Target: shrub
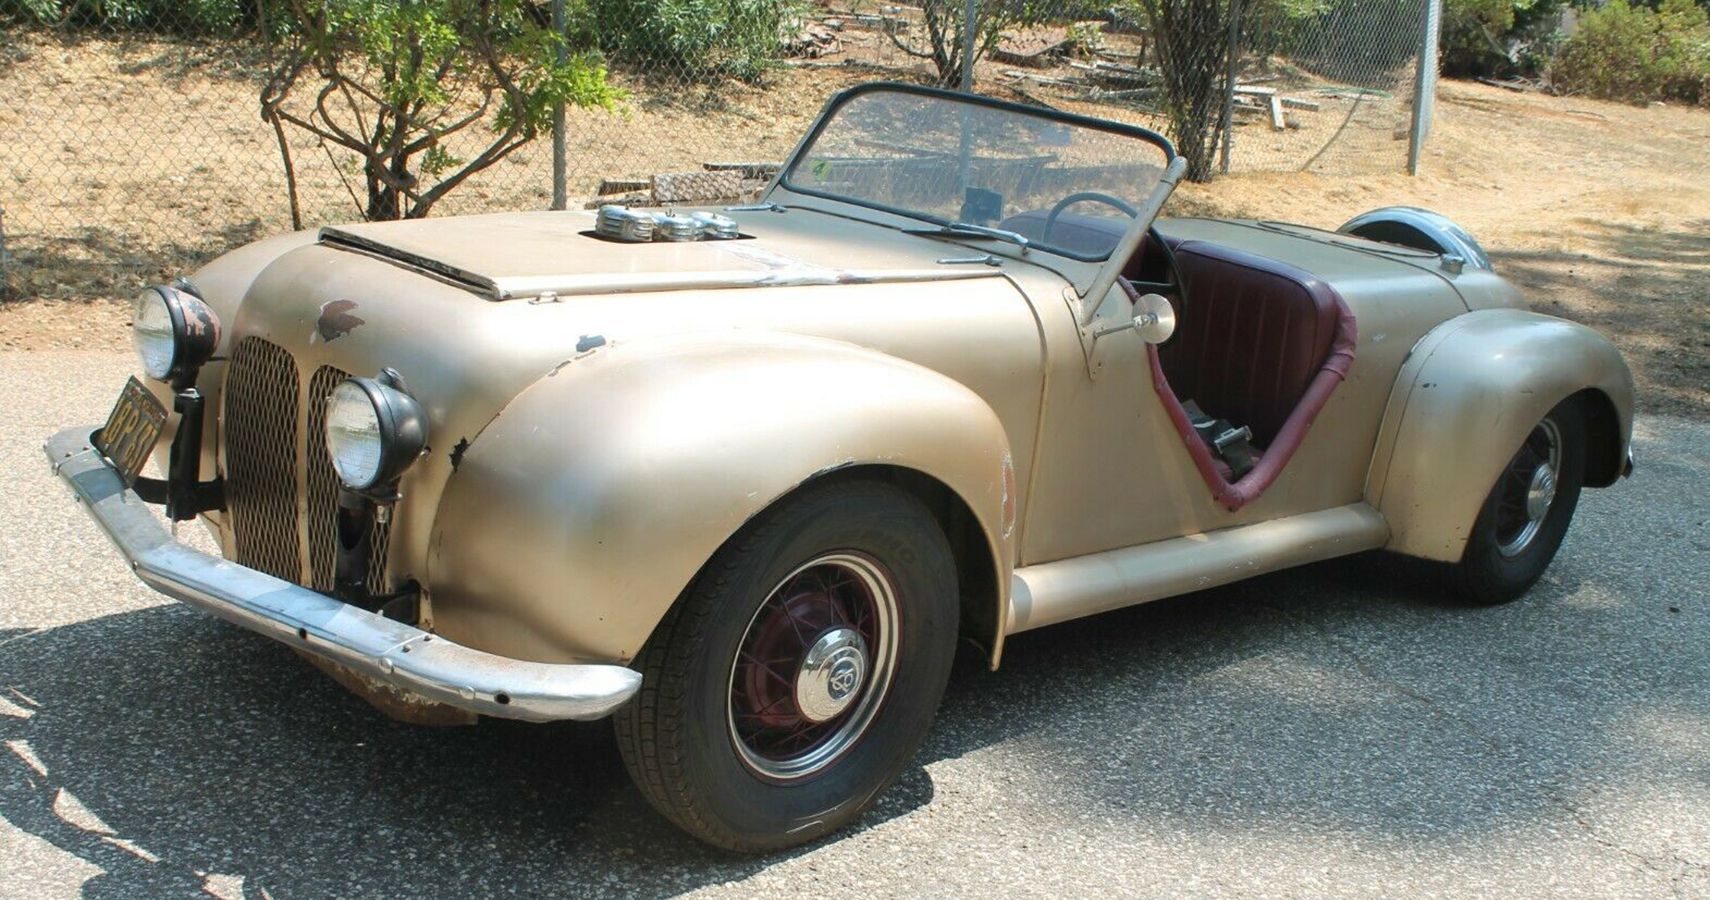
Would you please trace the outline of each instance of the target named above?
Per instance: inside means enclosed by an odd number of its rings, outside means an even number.
[[[785,0],[589,0],[577,18],[585,40],[592,40],[617,64],[662,69],[665,73],[699,79],[725,74],[752,81],[774,62],[780,49],[780,30],[793,5]]]
[[[257,30],[266,24],[260,18],[276,19],[276,13],[284,4],[279,0],[238,0],[0,0],[0,20],[6,20],[64,27],[156,32],[191,35],[230,35]]]
[[[1604,8],[1585,12],[1578,28],[1564,43],[1551,71],[1551,82],[1560,91],[1625,101],[1674,100],[1694,104],[1710,104],[1710,14],[1688,0],[1665,0],[1657,10],[1631,5],[1625,0],[1611,0]]]
[[[1569,0],[1445,0],[1440,48],[1443,73],[1454,77],[1471,77],[1483,75],[1538,76],[1546,69],[1561,40],[1560,21]]]
[[[287,0],[290,16],[282,57],[261,95],[262,117],[274,126],[291,195],[293,222],[299,219],[286,125],[359,156],[367,197],[361,213],[369,220],[424,217],[442,197],[546,131],[554,104],[612,108],[621,95],[606,80],[606,69],[596,57],[578,54],[560,62],[561,39],[541,24],[528,0]],[[483,140],[460,145],[471,155],[456,157],[450,147],[454,135],[483,133]]]

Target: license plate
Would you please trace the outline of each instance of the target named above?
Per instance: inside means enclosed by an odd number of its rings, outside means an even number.
[[[134,486],[167,423],[167,410],[134,376],[128,380],[104,427],[92,437],[95,447],[115,465],[127,487]]]

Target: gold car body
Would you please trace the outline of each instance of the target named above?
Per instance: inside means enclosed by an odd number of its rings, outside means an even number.
[[[1074,290],[1100,268],[1049,254],[902,233],[908,219],[775,186],[766,198],[783,208],[731,212],[751,241],[618,245],[591,236],[592,216],[575,212],[527,213],[366,225],[279,237],[230,254],[191,277],[227,326],[216,360],[257,339],[287,350],[301,378],[295,441],[313,441],[309,372],[399,370],[430,415],[430,449],[405,477],[391,528],[388,579],[423,586],[423,627],[470,647],[527,661],[628,663],[712,553],[752,517],[812,480],[880,467],[932,501],[957,547],[966,630],[989,646],[995,666],[1007,633],[1380,546],[1435,560],[1456,560],[1486,490],[1536,420],[1562,399],[1589,390],[1602,414],[1593,416],[1590,484],[1609,484],[1621,474],[1631,430],[1632,382],[1617,352],[1595,331],[1528,311],[1500,277],[1320,231],[1262,223],[1186,219],[1160,222],[1166,232],[1283,260],[1317,275],[1341,293],[1359,323],[1356,362],[1273,487],[1234,513],[1211,496],[1154,392],[1144,342],[1133,331],[1094,336],[1133,311],[1120,290],[1088,309]],[[230,469],[218,416],[208,419],[204,472]],[[198,383],[218,410],[227,366],[215,361]],[[229,517],[206,516],[228,556],[242,558]],[[300,575],[310,577],[308,526],[298,515]]]

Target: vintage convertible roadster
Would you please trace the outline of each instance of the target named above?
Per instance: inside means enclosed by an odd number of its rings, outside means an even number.
[[[718,846],[760,852],[815,839],[855,820],[910,762],[934,715],[960,638],[979,643],[995,667],[1013,633],[1319,560],[1380,548],[1440,563],[1451,589],[1472,603],[1504,602],[1526,592],[1558,551],[1583,486],[1609,486],[1631,471],[1632,378],[1616,349],[1591,329],[1531,312],[1470,236],[1438,215],[1406,207],[1377,210],[1334,232],[1275,222],[1156,218],[1184,169],[1166,139],[1140,128],[926,88],[875,83],[835,96],[758,204],[722,210],[539,212],[331,227],[250,244],[138,299],[134,327],[141,365],[106,424],[64,430],[46,446],[52,464],[148,586],[302,650],[386,711],[417,719],[493,716],[534,721],[614,717],[622,755],[642,792],[671,822]],[[152,509],[174,522],[200,518],[217,538],[223,559],[174,540]]]

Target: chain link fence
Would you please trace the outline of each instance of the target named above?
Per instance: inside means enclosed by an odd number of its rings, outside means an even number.
[[[1115,0],[910,0],[540,0],[519,6],[540,27],[568,35],[560,52],[601,61],[620,97],[611,108],[568,106],[550,128],[470,176],[430,209],[433,215],[618,203],[717,202],[750,196],[762,186],[832,93],[860,82],[883,79],[939,84],[1154,127],[1176,139],[1204,179],[1231,172],[1304,170],[1353,176],[1402,170],[1417,159],[1435,81],[1435,0]],[[264,117],[263,98],[293,51],[290,0],[0,0],[0,262],[10,297],[89,298],[127,294],[137,284],[175,275],[228,248],[294,227],[358,219],[375,211],[364,157],[328,133]],[[475,115],[474,126],[445,134],[406,172],[380,177],[421,194],[428,171],[440,178],[490,147],[506,121],[502,102],[483,105],[476,74],[454,68],[441,73],[449,113]],[[353,132],[382,130],[336,93],[318,95],[314,72],[289,100],[304,119],[323,104]],[[358,71],[351,82],[360,87],[384,73]]]

